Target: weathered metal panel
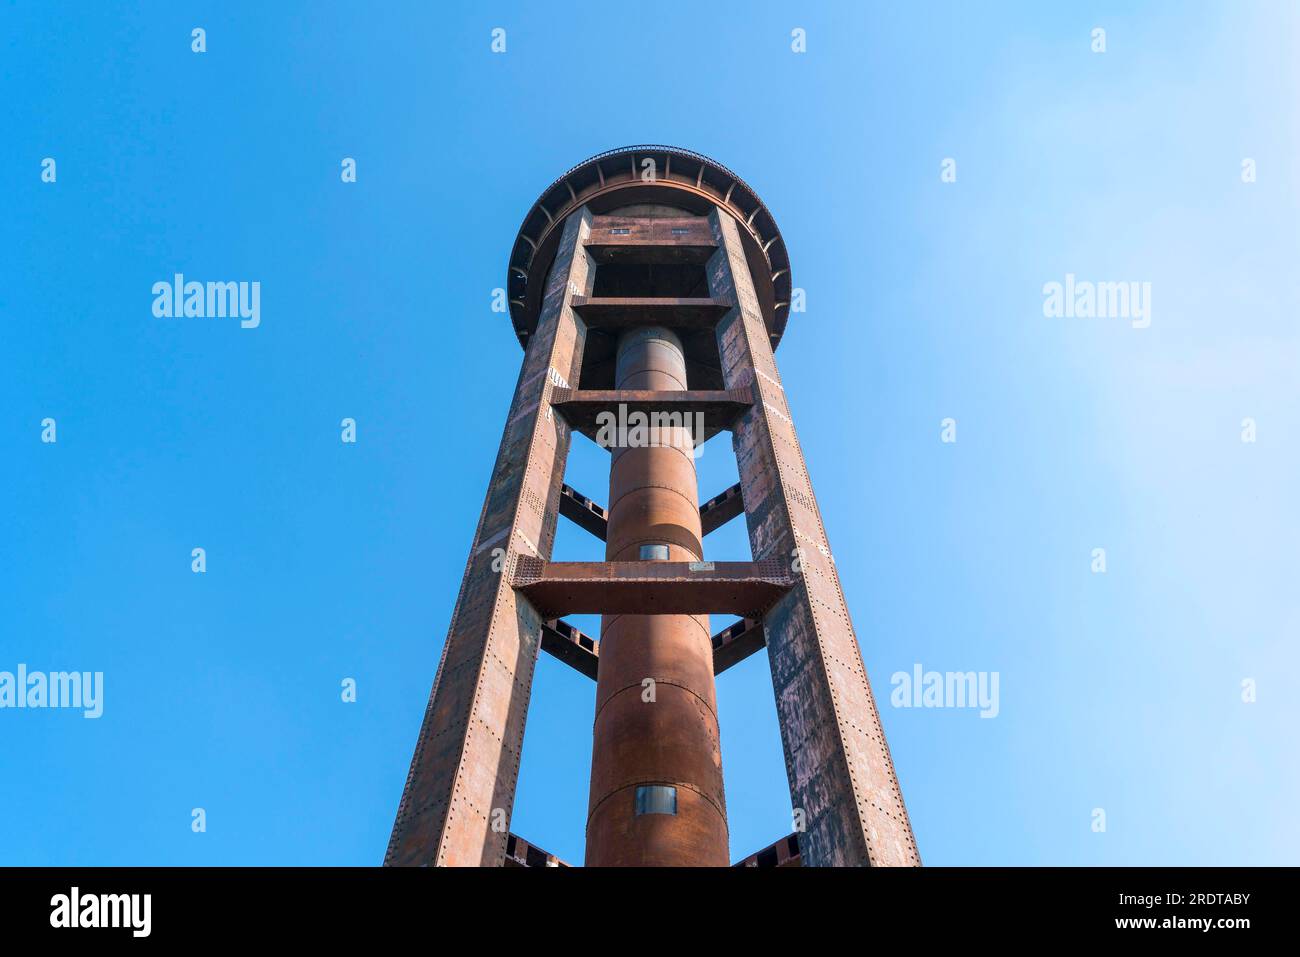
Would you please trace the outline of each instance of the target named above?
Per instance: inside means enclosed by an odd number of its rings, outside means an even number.
[[[702,535],[707,535],[743,513],[744,507],[740,484],[737,483],[705,503],[700,508]]]
[[[599,657],[599,642],[586,635],[565,621],[557,619],[550,619],[543,623],[541,649],[593,680],[598,677]]]
[[[551,401],[573,429],[597,442],[603,442],[601,423],[609,423],[622,430],[635,430],[638,421],[649,423],[661,421],[684,423],[698,445],[730,426],[740,413],[752,404],[753,396],[748,389],[675,391],[633,390],[586,390],[556,389]],[[653,418],[657,412],[672,418],[663,420]]]
[[[566,484],[561,485],[560,514],[602,541],[606,540],[608,529],[608,516],[604,508]]]
[[[709,216],[719,248],[708,265],[711,296],[737,303],[716,328],[725,384],[729,390],[754,386],[755,404],[738,418],[732,429],[754,559],[795,560],[797,568],[793,586],[765,615],[765,629],[793,806],[805,816],[806,830],[799,838],[804,865],[919,865],[920,860],[795,430],[734,219],[715,210]]]
[[[597,263],[627,260],[630,256],[636,263],[705,263],[716,247],[712,233],[704,219],[698,216],[674,217],[595,216],[586,247]]]
[[[731,866],[736,867],[803,867],[798,834],[796,831]]]
[[[713,648],[714,668],[715,675],[720,674],[765,646],[766,638],[762,620],[755,618],[744,618],[711,637],[711,643]]]
[[[659,325],[674,329],[713,328],[717,322],[734,304],[730,301],[717,298],[609,297],[591,298],[583,296],[574,296],[573,307],[589,328],[620,330],[638,326]]]
[[[521,556],[516,564],[512,583],[546,619],[568,614],[690,615],[695,614],[724,613],[755,617],[774,603],[792,584],[787,561],[738,562],[627,561],[615,562],[550,562]]]
[[[568,868],[570,865],[554,855],[529,843],[516,835],[512,834],[507,838],[504,866],[509,868],[546,867]]]
[[[589,292],[593,271],[583,245],[590,228],[590,214],[584,207],[568,218],[548,281],[538,328],[529,341],[465,574],[385,858],[388,865],[498,866],[505,860],[508,822],[512,809],[528,703],[543,617],[510,587],[510,570],[517,556],[550,558],[570,429],[549,407],[550,391],[577,379],[586,331],[568,304],[573,291]]]

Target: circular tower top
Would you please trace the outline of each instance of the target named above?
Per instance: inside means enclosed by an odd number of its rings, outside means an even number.
[[[543,192],[522,222],[511,254],[507,283],[510,311],[517,338],[524,346],[537,324],[546,277],[555,256],[563,222],[571,212],[587,204],[596,215],[631,206],[670,206],[703,216],[715,207],[736,220],[762,314],[775,349],[788,319],[792,285],[788,256],[776,222],[753,189],[725,166],[700,154],[680,148],[658,145],[637,145],[602,152],[569,169]],[[653,160],[654,179],[643,177],[643,162]]]

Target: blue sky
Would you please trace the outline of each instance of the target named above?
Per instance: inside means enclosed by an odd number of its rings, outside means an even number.
[[[17,4],[0,10],[0,498],[0,669],[103,671],[105,714],[0,709],[0,864],[377,864],[382,858],[522,355],[504,317],[490,310],[520,220],[542,189],[568,166],[611,146],[662,141],[707,153],[742,174],[778,218],[808,310],[793,317],[777,356],[920,847],[927,864],[1295,864],[1300,710],[1297,441],[1297,15],[1292,4],[1119,4],[659,4],[650,5],[542,4]],[[594,684],[543,655],[537,672],[512,830],[572,862],[582,860]],[[718,680],[733,858],[789,833],[790,809],[766,661],[756,655]],[[153,317],[151,285],[179,271],[194,279],[260,281],[262,323]],[[890,707],[890,675],[913,669],[997,672],[1000,713]],[[1043,285],[1066,278],[1151,283],[1151,323],[1043,316]],[[606,454],[579,441],[568,466],[575,487],[604,499]],[[734,458],[722,437],[701,458],[702,498],[735,481]],[[710,558],[748,558],[743,526],[735,522],[705,542]],[[600,558],[600,545],[562,521],[556,559]],[[358,443],[340,443],[342,418],[357,419]],[[341,158],[357,159],[357,183],[340,182]],[[507,29],[507,53],[489,51],[492,28]],[[192,28],[207,30],[207,53],[190,52]],[[192,548],[206,548],[207,573],[191,573]],[[807,30],[807,53],[791,52],[793,28]],[[57,420],[57,443],[40,441],[44,418]],[[956,159],[957,182],[940,182],[943,159]],[[191,832],[194,807],[206,809],[207,833]],[[946,417],[957,420],[957,442],[939,441]],[[1106,29],[1106,53],[1091,52],[1093,28]],[[358,701],[339,700],[346,677],[357,680]],[[56,182],[41,182],[43,158],[56,159]]]

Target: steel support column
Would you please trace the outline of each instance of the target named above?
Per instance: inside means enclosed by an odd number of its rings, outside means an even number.
[[[550,559],[571,429],[549,406],[550,391],[577,380],[587,330],[568,304],[572,294],[590,291],[590,259],[584,248],[592,216],[584,206],[568,216],[547,281],[536,332],[530,337],[495,465],[385,858],[388,865],[498,866],[504,862],[526,716],[543,619],[510,585],[512,566],[519,555]]]
[[[800,572],[793,586],[765,615],[764,622],[792,802],[807,826],[799,839],[805,865],[920,865],[919,856],[845,601],[774,359],[769,329],[765,326],[735,219],[715,209],[709,215],[718,248],[707,266],[712,298],[737,303],[716,327],[724,381],[729,390],[755,386],[755,403],[733,424],[733,439],[754,560],[796,558]]]

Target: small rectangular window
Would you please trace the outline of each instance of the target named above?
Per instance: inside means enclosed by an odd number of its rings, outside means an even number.
[[[630,228],[611,228],[610,233],[614,235],[626,235],[630,234]]]
[[[640,560],[668,560],[669,556],[669,549],[667,544],[644,544],[640,546]]]
[[[637,786],[635,800],[635,812],[637,816],[645,814],[662,814],[677,815],[677,793],[675,787],[659,785]]]
[[[682,227],[673,227],[671,230],[672,235],[678,235],[676,236],[685,235],[692,231],[688,228]]]

